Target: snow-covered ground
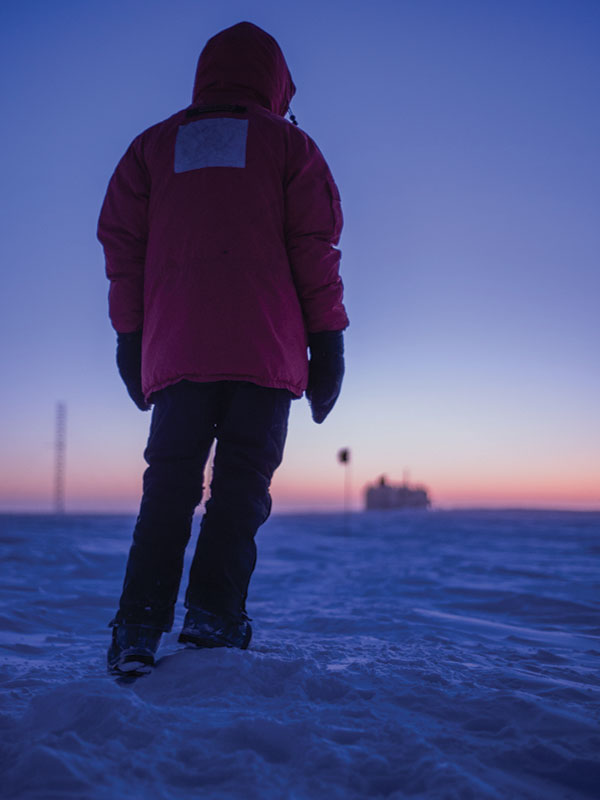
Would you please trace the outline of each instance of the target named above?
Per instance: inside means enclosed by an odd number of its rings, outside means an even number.
[[[109,622],[120,590],[133,520],[125,517],[0,516],[0,552],[3,590],[0,601],[1,793],[3,798],[226,798],[300,800],[307,798],[497,798],[507,800],[598,797],[600,792],[600,514],[456,511],[302,516],[274,516],[259,533],[259,561],[248,604],[256,633],[249,651],[181,649],[176,643],[181,607],[173,631],[164,638],[156,671],[126,686],[104,673]]]

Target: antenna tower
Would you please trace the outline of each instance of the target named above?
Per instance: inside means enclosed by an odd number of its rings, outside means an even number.
[[[59,402],[56,406],[55,450],[54,501],[54,507],[55,513],[60,514],[65,513],[65,467],[66,445],[66,423],[67,409],[65,403]]]

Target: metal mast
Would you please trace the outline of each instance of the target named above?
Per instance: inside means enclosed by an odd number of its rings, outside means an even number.
[[[65,467],[66,445],[66,421],[67,409],[65,403],[59,402],[56,407],[55,448],[54,502],[54,507],[55,513],[60,514],[65,513]]]
[[[344,448],[338,451],[338,459],[339,463],[343,464],[345,468],[344,504],[345,524],[347,528],[348,520],[348,514],[350,509],[351,491],[350,467],[351,453],[350,448]]]

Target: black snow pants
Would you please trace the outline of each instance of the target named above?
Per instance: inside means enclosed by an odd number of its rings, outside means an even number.
[[[169,631],[172,626],[186,547],[190,538],[193,514],[202,497],[204,470],[213,441],[216,445],[210,496],[203,519],[191,567],[185,599],[185,607],[200,607],[212,612],[239,615],[244,611],[249,582],[256,563],[255,533],[268,517],[271,507],[269,488],[272,476],[282,459],[292,394],[286,390],[261,387],[250,382],[228,381],[205,383],[182,381],[156,393],[148,443],[144,455],[149,467],[144,472],[142,501],[134,532],[118,611],[110,626],[122,622],[143,624]]]

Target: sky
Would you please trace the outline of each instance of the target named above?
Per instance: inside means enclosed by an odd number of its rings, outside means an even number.
[[[345,470],[335,459],[339,448],[350,447],[351,507],[362,508],[364,487],[380,475],[427,485],[435,507],[530,507],[600,509],[600,372],[598,363],[600,278],[600,5],[592,0],[431,0],[283,2],[104,0],[37,2],[25,0],[1,4],[0,29],[3,124],[0,129],[2,192],[0,223],[0,510],[44,511],[52,509],[55,404],[67,403],[66,496],[69,511],[136,511],[150,416],[138,411],[128,398],[114,365],[115,337],[108,319],[103,256],[94,231],[109,176],[132,139],[141,131],[189,104],[197,56],[210,35],[244,19],[268,30],[280,42],[298,90],[292,106],[301,127],[317,141],[339,185],[345,219],[341,270],[350,325],[346,333],[346,375],[339,403],[322,427],[313,424],[305,398],[293,403],[285,459],[272,485],[275,511],[337,509],[343,505]]]

